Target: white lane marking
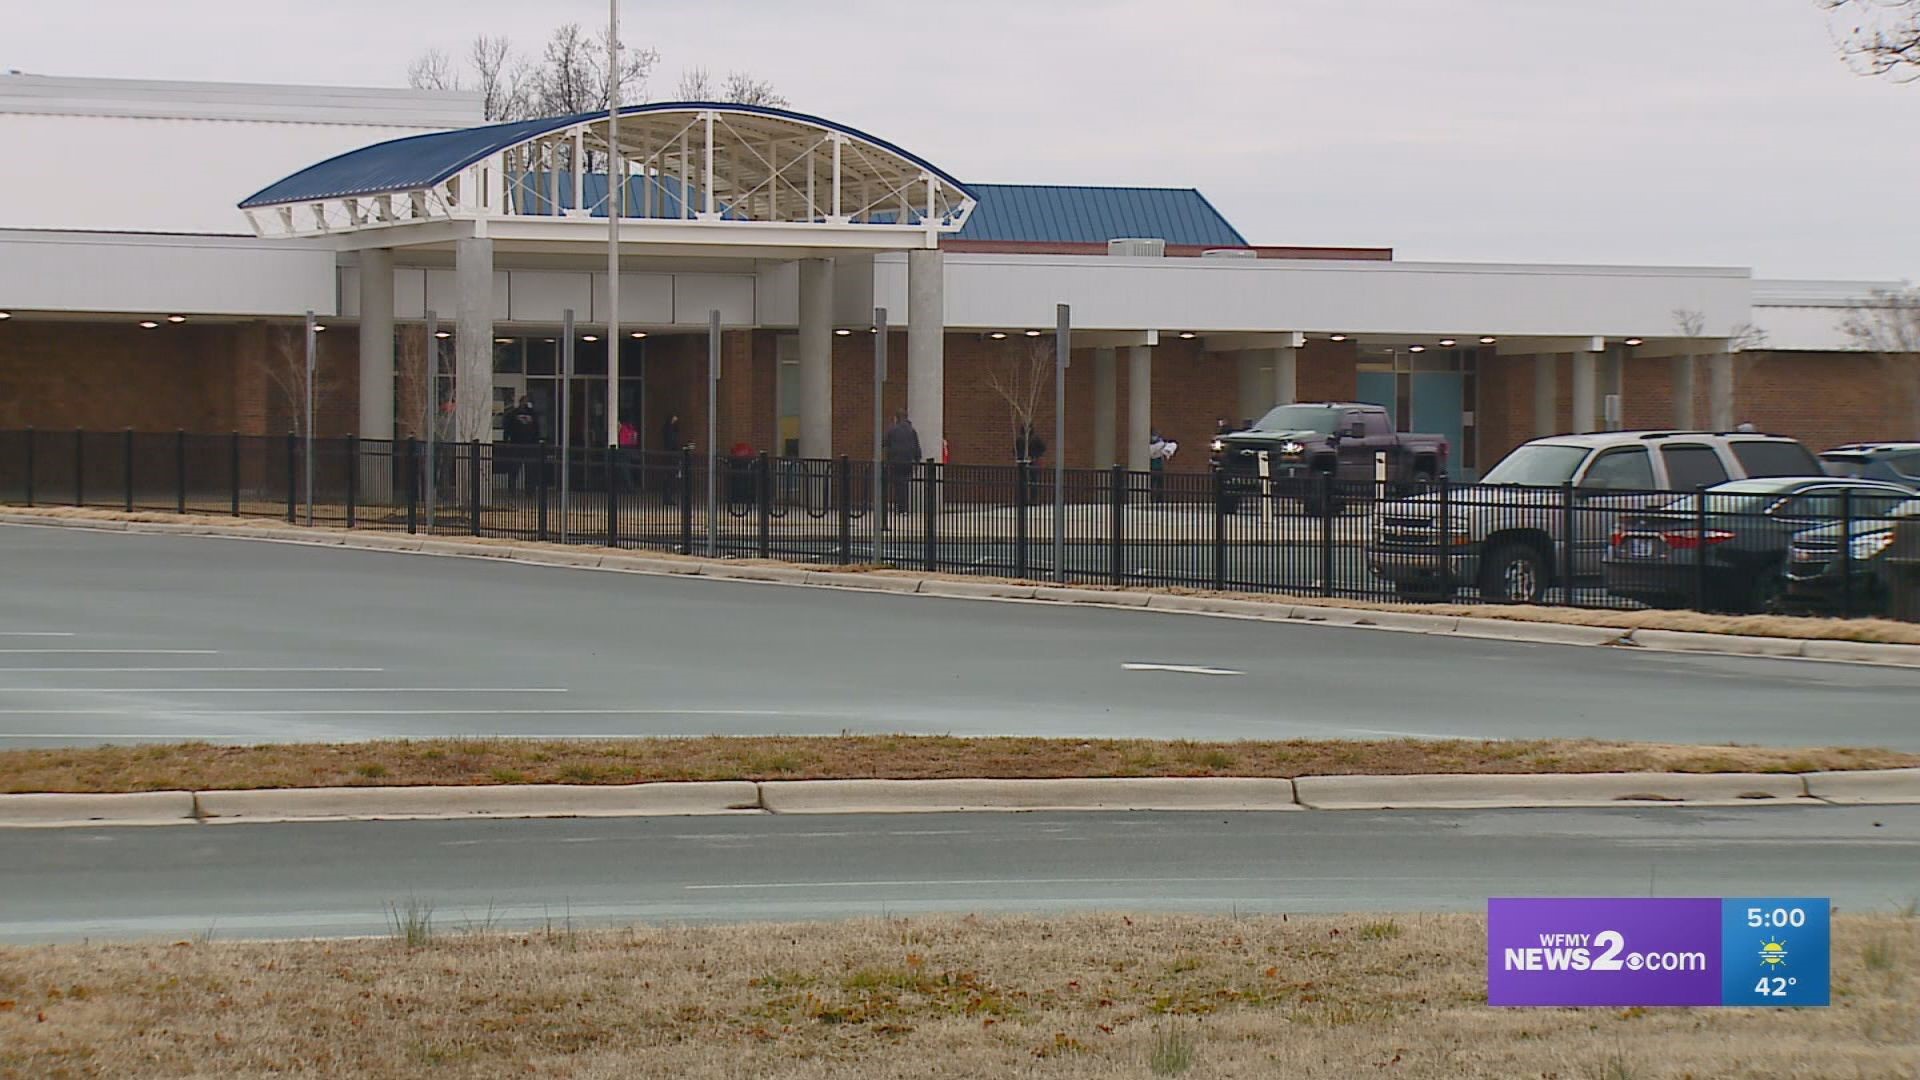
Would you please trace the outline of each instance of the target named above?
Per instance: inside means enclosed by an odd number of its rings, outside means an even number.
[[[387,670],[380,667],[122,667],[16,667],[0,666],[0,675],[17,672],[42,673],[165,673],[176,672],[199,673],[381,673]]]
[[[117,655],[217,655],[220,651],[211,649],[105,649],[26,648],[22,649],[0,649],[0,654]]]
[[[77,635],[73,632],[23,631],[0,631],[0,637],[73,637]]]
[[[1245,675],[1244,671],[1195,665],[1187,665],[1156,663],[1122,663],[1122,669],[1130,671],[1151,671],[1180,673],[1213,676],[1234,676]]]
[[[169,687],[151,688],[61,687],[0,687],[0,695],[35,693],[136,694],[155,693],[188,693],[192,694],[231,693],[238,694],[257,693],[291,694],[354,693],[541,694],[571,692],[566,688],[540,687],[320,687],[298,688],[276,687]]]

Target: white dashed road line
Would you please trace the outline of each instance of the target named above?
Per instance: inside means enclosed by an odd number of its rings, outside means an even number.
[[[1236,676],[1245,675],[1243,671],[1197,665],[1189,665],[1135,662],[1121,664],[1123,670],[1140,671],[1168,672],[1212,676]]]

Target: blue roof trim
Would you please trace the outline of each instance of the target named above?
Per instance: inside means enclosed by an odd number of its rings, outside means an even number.
[[[953,238],[962,240],[1070,243],[1101,243],[1123,237],[1155,237],[1173,244],[1244,248],[1250,244],[1199,191],[1189,188],[1139,188],[1102,186],[978,184],[969,186],[978,203],[965,225]]]
[[[396,192],[433,186],[493,154],[545,134],[604,116],[602,111],[407,136],[357,149],[316,163],[253,194],[238,204],[240,209]],[[925,159],[883,139],[825,118],[764,106],[711,102],[670,102],[622,107],[620,116],[707,110],[773,117],[839,132],[914,163],[969,198],[974,197],[972,189]]]

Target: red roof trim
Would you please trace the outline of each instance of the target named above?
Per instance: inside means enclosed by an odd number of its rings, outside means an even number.
[[[1168,244],[1165,250],[1167,257],[1199,257],[1203,252],[1218,250],[1251,250],[1261,259],[1300,259],[1390,261],[1394,258],[1392,248],[1278,246],[1274,245],[1255,245],[1241,248],[1228,245]],[[1107,255],[1107,245],[1103,243],[995,240],[971,240],[943,236],[939,246],[944,250],[963,253],[1086,255]]]

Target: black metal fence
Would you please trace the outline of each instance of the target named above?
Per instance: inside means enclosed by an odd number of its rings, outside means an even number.
[[[1719,611],[1797,610],[1846,615],[1899,613],[1903,551],[1920,543],[1920,506],[1893,489],[1842,489],[1810,494],[1699,493],[1350,481],[1326,477],[1254,479],[1210,473],[1067,469],[1057,501],[1052,467],[771,458],[707,459],[693,454],[528,445],[327,438],[307,442],[295,436],[0,430],[0,502],[256,517],[327,526],[569,543],[838,565],[878,565],[1105,585],[1150,584],[1386,601],[1528,602],[1589,607],[1682,607]]]

